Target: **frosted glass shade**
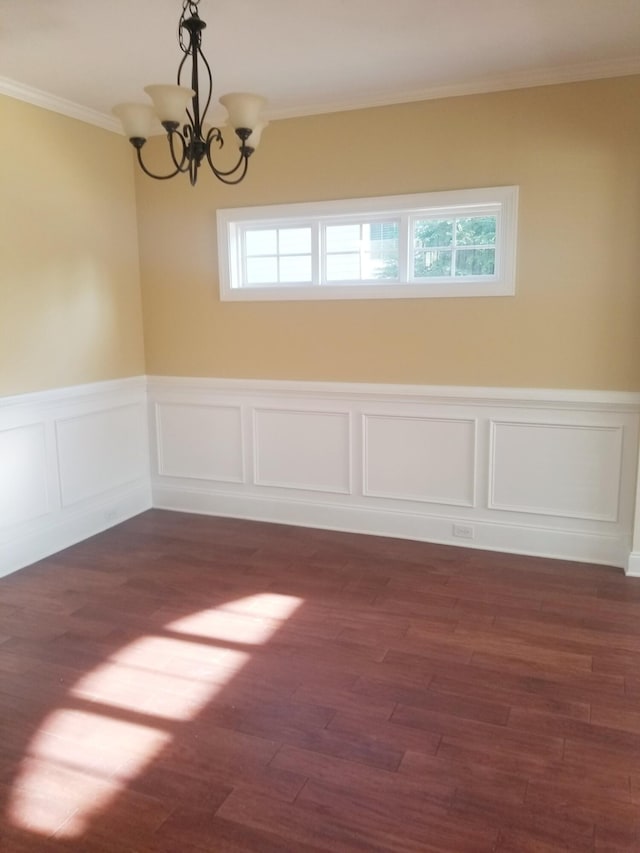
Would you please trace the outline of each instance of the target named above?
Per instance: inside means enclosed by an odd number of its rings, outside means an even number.
[[[255,127],[250,135],[244,144],[245,146],[253,148],[255,150],[259,145],[262,133],[268,124],[268,122],[264,121],[260,121]]]
[[[255,129],[260,121],[260,113],[267,101],[263,97],[247,93],[230,93],[221,97],[219,101],[228,110],[228,122],[235,129],[242,128]]]
[[[144,90],[152,99],[156,113],[161,122],[169,121],[181,124],[186,120],[185,112],[195,94],[191,88],[175,85],[148,85]]]
[[[129,139],[134,138],[138,138],[147,139],[151,133],[152,122],[154,121],[155,115],[153,108],[149,104],[125,103],[114,107],[112,111],[121,121],[125,134]]]

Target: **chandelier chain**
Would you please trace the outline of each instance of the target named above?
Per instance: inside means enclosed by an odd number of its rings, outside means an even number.
[[[183,26],[188,14],[189,16],[198,15],[198,5],[201,0],[183,0],[183,4],[182,13],[179,20],[178,27],[178,38],[179,46],[183,53],[189,53],[189,45],[185,43],[183,32]]]

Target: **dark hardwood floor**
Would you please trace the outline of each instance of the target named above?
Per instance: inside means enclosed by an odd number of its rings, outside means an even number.
[[[550,853],[554,851],[640,851],[640,585],[615,569],[365,536],[152,511],[0,581],[0,850],[4,853],[31,851],[199,853],[206,851],[417,851]]]

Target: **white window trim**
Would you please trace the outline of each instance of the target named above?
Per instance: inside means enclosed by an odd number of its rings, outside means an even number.
[[[217,210],[217,225],[220,293],[221,301],[264,301],[356,299],[509,296],[515,293],[518,186],[499,187],[367,198],[226,209]],[[409,261],[409,228],[411,220],[416,217],[479,214],[484,212],[497,214],[496,254],[496,270],[494,275],[409,280],[407,276]],[[364,214],[369,217],[400,218],[400,282],[357,282],[341,284],[320,283],[320,268],[323,262],[319,257],[318,236],[323,225],[356,219]],[[299,226],[312,224],[313,266],[313,284],[241,286],[242,255],[240,250],[242,229],[251,226]]]

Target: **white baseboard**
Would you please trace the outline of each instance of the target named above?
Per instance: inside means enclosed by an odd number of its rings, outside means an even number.
[[[101,499],[97,504],[80,508],[76,511],[30,525],[28,530],[9,541],[0,544],[0,578],[17,570],[58,552],[151,508],[151,493],[149,484],[142,484]]]
[[[625,574],[629,577],[640,577],[640,552],[635,551],[629,554],[625,569]]]
[[[617,566],[624,566],[630,544],[615,536],[597,535],[581,532],[481,522],[456,516],[423,516],[404,511],[378,510],[362,506],[339,506],[314,502],[258,496],[243,496],[184,488],[156,485],[153,490],[153,503],[156,508],[206,515],[238,518],[307,527],[414,540],[470,548]],[[460,539],[452,535],[453,526],[461,524],[473,527],[474,539]]]

